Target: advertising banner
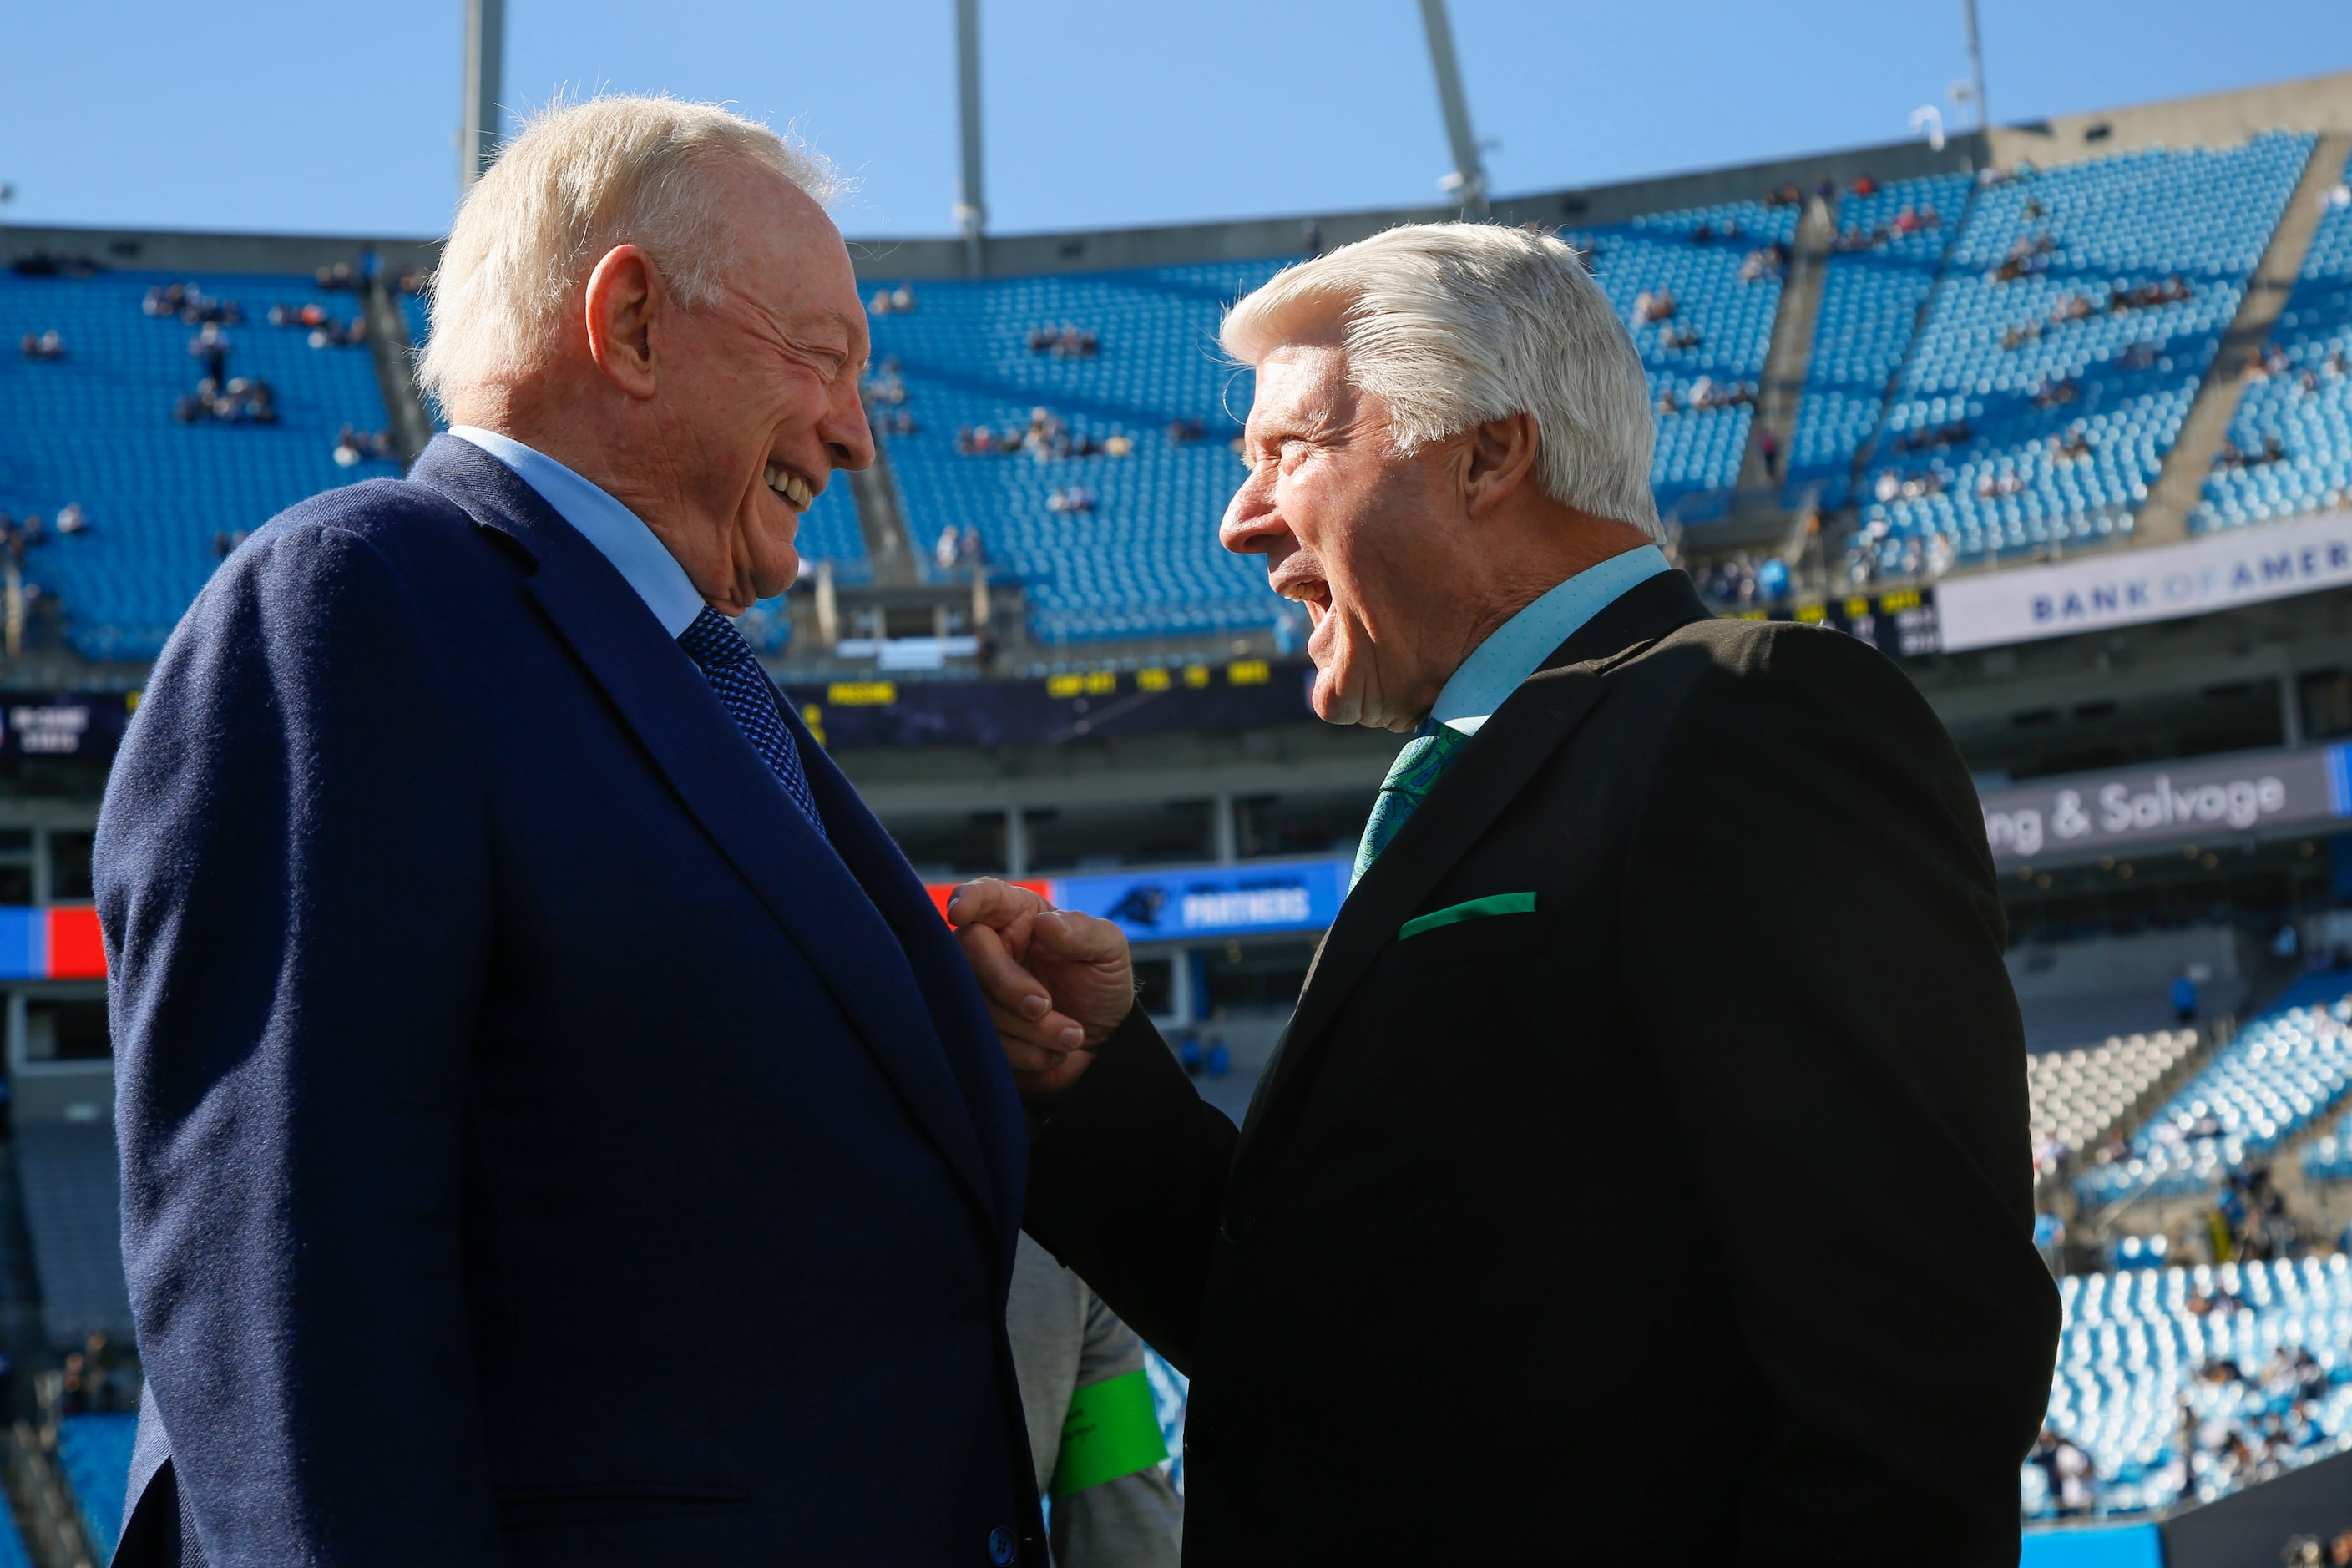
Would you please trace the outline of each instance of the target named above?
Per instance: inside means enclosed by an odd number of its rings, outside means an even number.
[[[1943,649],[1958,651],[2210,613],[2352,584],[2352,510],[2213,535],[2177,545],[2111,550],[2076,560],[1945,579],[1937,585],[1934,604]]]
[[[1142,868],[1108,874],[1084,874],[1053,879],[1053,897],[1057,907],[1099,916],[1118,923],[1132,942],[1171,941],[1322,931],[1335,919],[1347,886],[1348,861],[1336,859],[1158,871]]]
[[[2264,752],[2218,761],[2200,760],[2068,776],[1984,792],[1980,797],[1987,834],[1996,861],[2016,863],[2053,857],[2116,853],[2153,846],[2230,838],[2300,826],[2327,826],[2352,814],[2352,783],[2347,783],[2347,745],[2314,751]]]
[[[54,757],[110,761],[118,748],[135,698],[120,694],[0,693],[0,758]]]

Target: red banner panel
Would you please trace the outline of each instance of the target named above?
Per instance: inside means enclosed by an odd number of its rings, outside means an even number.
[[[104,978],[107,971],[100,922],[94,907],[54,907],[47,910],[47,975],[53,979]]]
[[[944,920],[948,900],[960,883],[926,884],[933,902]],[[1044,879],[1013,879],[1012,885],[1030,889],[1051,901],[1052,894],[1050,883]]]

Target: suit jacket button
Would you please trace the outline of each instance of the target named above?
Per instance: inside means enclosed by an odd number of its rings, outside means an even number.
[[[989,1562],[997,1568],[1005,1568],[1015,1562],[1017,1555],[1017,1545],[1013,1530],[999,1526],[992,1531],[988,1538]]]
[[[1254,1228],[1254,1218],[1247,1210],[1236,1209],[1227,1215],[1221,1227],[1221,1235],[1226,1243],[1238,1246],[1244,1242]]]

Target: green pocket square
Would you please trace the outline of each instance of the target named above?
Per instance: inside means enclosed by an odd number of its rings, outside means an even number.
[[[1532,891],[1492,895],[1459,903],[1409,921],[1400,928],[1399,940],[1408,939],[1437,928],[1461,921],[1494,916],[1535,911],[1538,895]]]

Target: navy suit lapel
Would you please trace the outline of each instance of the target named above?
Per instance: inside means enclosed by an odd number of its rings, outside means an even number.
[[[786,703],[786,714],[814,795],[835,847],[896,937],[928,1004],[928,1013],[947,1046],[946,1058],[985,1154],[986,1169],[996,1176],[996,1214],[1020,1215],[1026,1172],[1025,1123],[984,999],[955,940],[914,868],[839,769]],[[1013,1232],[1007,1229],[1008,1267]]]
[[[791,804],[696,666],[666,633],[612,563],[502,462],[446,435],[434,440],[408,478],[445,495],[484,525],[516,541],[538,565],[524,584],[636,736],[686,807],[803,952],[942,1154],[993,1220],[1005,1212],[975,1135],[973,1121],[899,938],[845,862]],[[859,805],[853,812],[820,796],[831,831],[880,832]],[[827,762],[829,797],[847,789]]]

